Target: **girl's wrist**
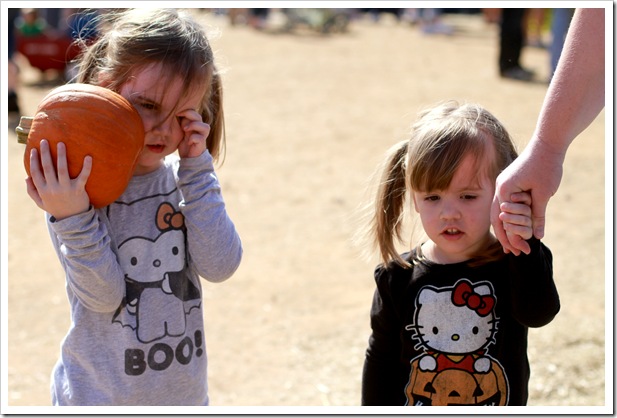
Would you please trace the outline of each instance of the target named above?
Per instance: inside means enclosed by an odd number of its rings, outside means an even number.
[[[55,215],[51,213],[48,212],[49,216],[49,222],[51,223],[55,223],[86,214],[93,210],[93,206],[91,205],[90,204],[86,210],[74,213],[66,214],[60,213]]]

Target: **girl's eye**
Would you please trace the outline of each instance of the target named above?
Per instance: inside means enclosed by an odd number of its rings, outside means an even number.
[[[148,102],[142,102],[141,104],[140,102],[140,107],[141,107],[148,110],[152,110],[156,108],[155,104]]]
[[[463,194],[462,199],[467,200],[472,200],[476,199],[477,196],[473,195],[464,195]]]
[[[426,196],[425,199],[427,201],[437,201],[439,200],[439,196],[433,195],[429,195],[431,196]]]

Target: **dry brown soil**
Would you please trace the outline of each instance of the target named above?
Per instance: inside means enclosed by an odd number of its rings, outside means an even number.
[[[374,286],[372,275],[375,260],[364,259],[352,244],[357,207],[364,202],[366,182],[388,147],[403,137],[419,109],[447,98],[481,103],[503,121],[522,150],[531,135],[547,88],[548,51],[525,47],[522,63],[536,71],[538,81],[529,83],[500,79],[497,73],[497,28],[476,16],[449,16],[444,20],[456,29],[452,36],[422,34],[418,29],[384,16],[378,24],[366,18],[351,23],[348,33],[323,36],[302,27],[293,33],[258,32],[247,26],[230,26],[226,18],[199,12],[198,17],[221,32],[212,40],[219,66],[223,68],[228,147],[225,163],[218,171],[229,213],[240,232],[245,250],[243,263],[233,278],[221,284],[204,283],[206,335],[210,365],[209,376],[211,404],[222,406],[353,406],[359,404],[363,358],[369,332],[368,316]],[[605,117],[603,112],[569,149],[561,187],[549,205],[545,242],[554,252],[554,272],[563,308],[552,324],[530,331],[529,350],[531,360],[530,405],[605,405],[605,308],[605,260]],[[8,405],[50,405],[49,377],[70,321],[63,274],[49,241],[42,213],[26,195],[22,159],[24,146],[17,144],[12,119],[2,145],[8,156]],[[20,97],[24,115],[32,115],[40,99],[54,86],[22,61]]]

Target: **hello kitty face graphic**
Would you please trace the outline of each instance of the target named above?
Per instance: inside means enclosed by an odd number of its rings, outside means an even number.
[[[496,302],[490,283],[486,282],[473,286],[467,279],[460,279],[454,287],[440,288],[429,286],[422,289],[416,300],[416,308],[415,323],[406,327],[416,333],[411,337],[417,340],[416,349],[421,348],[430,351],[452,354],[460,354],[471,353],[487,347],[494,342],[494,336],[497,330],[497,321],[493,308]]]
[[[410,361],[411,368],[409,380],[405,390],[408,405],[506,405],[509,397],[509,387],[507,375],[499,362],[488,354],[488,347],[495,342],[498,320],[495,314],[497,300],[490,282],[484,282],[473,284],[467,279],[460,279],[454,286],[439,288],[430,285],[422,288],[415,301],[414,323],[405,328],[414,332],[412,338],[417,341],[415,348],[423,352]]]

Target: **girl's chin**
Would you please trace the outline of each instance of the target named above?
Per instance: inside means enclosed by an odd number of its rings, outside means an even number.
[[[163,157],[155,159],[150,158],[148,159],[141,159],[137,164],[134,170],[133,175],[140,175],[147,174],[156,170],[163,164]]]

